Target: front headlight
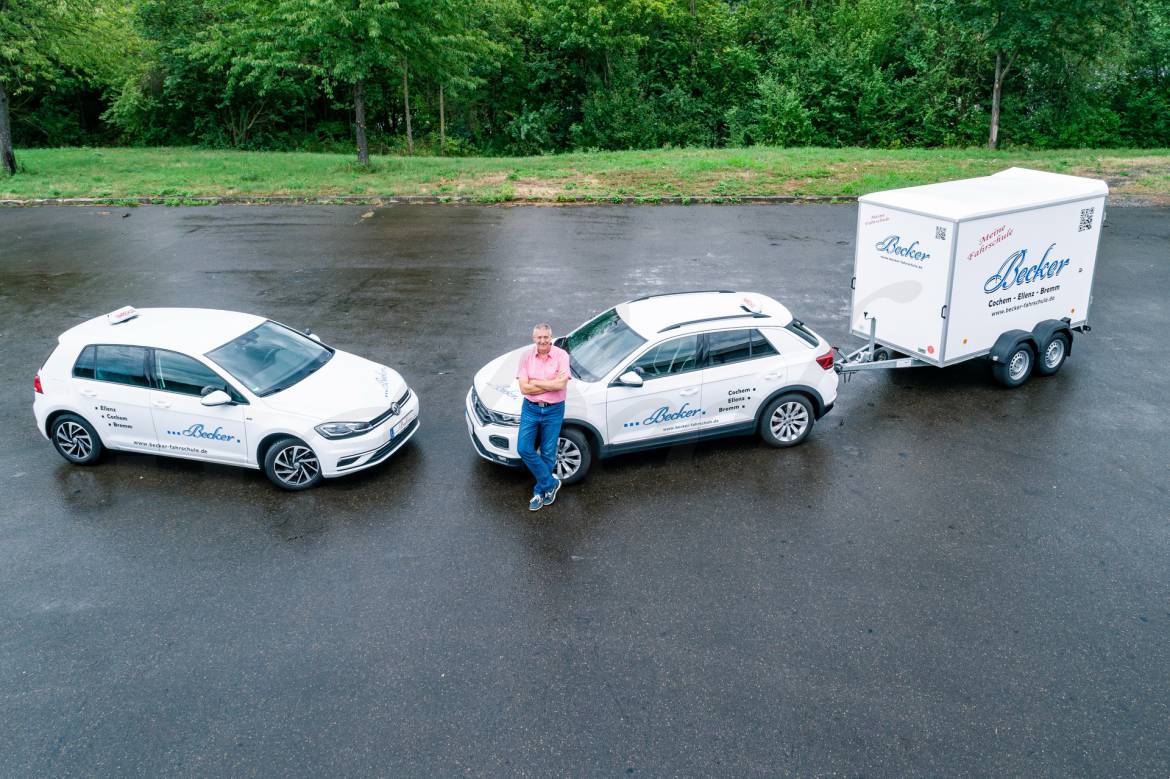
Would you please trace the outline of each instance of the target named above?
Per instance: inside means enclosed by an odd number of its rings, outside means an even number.
[[[326,438],[334,439],[355,436],[369,431],[372,428],[368,422],[329,422],[315,426],[316,431]]]
[[[489,414],[494,422],[501,425],[510,426],[518,426],[520,423],[520,417],[517,415],[507,414],[490,410],[489,409]]]
[[[473,386],[471,390],[472,402],[481,421],[486,424],[491,423],[506,426],[517,426],[521,423],[519,415],[508,414],[492,410],[483,403],[477,391]]]

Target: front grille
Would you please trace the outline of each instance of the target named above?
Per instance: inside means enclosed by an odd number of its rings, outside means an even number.
[[[476,416],[483,425],[492,424],[492,419],[490,413],[481,401],[476,390],[472,388],[472,403]]]
[[[376,427],[384,422],[391,417],[395,415],[391,408],[380,414],[369,422],[370,429]],[[408,387],[402,396],[396,402],[400,412],[411,396],[411,391]]]

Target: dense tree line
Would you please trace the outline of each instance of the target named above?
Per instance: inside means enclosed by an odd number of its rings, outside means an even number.
[[[17,145],[136,144],[266,149],[392,152],[527,154],[567,150],[765,144],[782,145],[943,146],[1005,143],[1039,146],[1170,146],[1170,0],[742,0],[0,0],[0,115],[0,147],[9,129]]]

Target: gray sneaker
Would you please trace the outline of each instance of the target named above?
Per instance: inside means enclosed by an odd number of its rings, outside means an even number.
[[[542,496],[538,494],[534,494],[529,503],[529,511],[536,511],[542,508],[546,504]]]
[[[541,496],[543,500],[543,505],[552,505],[562,485],[562,483],[560,479],[554,476],[555,486],[551,491],[545,493]]]

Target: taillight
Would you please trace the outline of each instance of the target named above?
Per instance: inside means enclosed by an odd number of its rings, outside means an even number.
[[[44,394],[39,374],[36,374],[34,381],[34,392],[40,394]]]
[[[825,370],[832,370],[834,362],[833,353],[834,352],[830,351],[818,357],[817,356],[816,361],[820,367]]]

